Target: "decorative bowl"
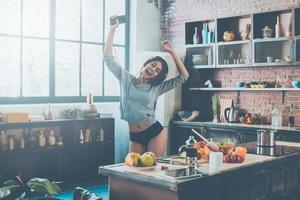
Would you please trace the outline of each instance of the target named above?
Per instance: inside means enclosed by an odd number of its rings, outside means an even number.
[[[212,142],[216,143],[219,146],[221,153],[222,151],[224,155],[230,155],[233,151],[235,147],[237,142],[236,139],[232,138],[208,138],[209,141]]]
[[[179,111],[178,114],[182,121],[188,121],[186,122],[191,121],[192,121],[197,117],[199,116],[199,111],[191,111],[193,112],[187,111]]]
[[[300,81],[292,81],[292,86],[295,88],[300,88]]]
[[[225,31],[223,35],[223,39],[225,42],[232,41],[235,39],[235,35],[233,31]]]
[[[245,82],[237,82],[236,85],[238,88],[242,88],[245,87]]]

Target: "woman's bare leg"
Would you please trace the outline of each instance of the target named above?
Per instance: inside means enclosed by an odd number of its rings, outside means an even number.
[[[163,128],[163,130],[155,137],[149,142],[147,147],[147,151],[150,151],[156,154],[157,157],[161,157],[166,155],[165,154],[167,143],[167,129]]]
[[[129,152],[135,152],[141,154],[143,154],[144,153],[146,149],[144,145],[134,142],[130,141],[129,146],[130,150],[129,148]]]

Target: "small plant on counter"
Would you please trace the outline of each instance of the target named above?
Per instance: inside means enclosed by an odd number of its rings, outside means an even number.
[[[213,118],[213,122],[219,122],[220,120],[220,97],[216,95],[213,95],[212,98],[212,104]]]
[[[66,108],[64,108],[61,112],[62,118],[69,119],[75,119],[80,118],[81,114],[82,113],[80,109],[75,107],[72,108],[70,107]]]

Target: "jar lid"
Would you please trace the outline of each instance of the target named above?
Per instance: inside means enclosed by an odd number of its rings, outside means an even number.
[[[191,146],[192,146],[198,142],[194,139],[194,136],[189,136],[189,138],[190,139],[186,140],[186,145]]]

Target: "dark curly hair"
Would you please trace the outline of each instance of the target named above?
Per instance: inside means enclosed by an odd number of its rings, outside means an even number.
[[[149,81],[150,85],[153,86],[157,86],[161,84],[166,78],[168,73],[168,66],[167,62],[161,57],[159,56],[155,56],[153,57],[152,57],[145,61],[145,64],[144,62],[143,67],[147,65],[148,64],[153,61],[157,61],[161,62],[162,66],[162,68],[159,74],[154,78],[150,80]]]

